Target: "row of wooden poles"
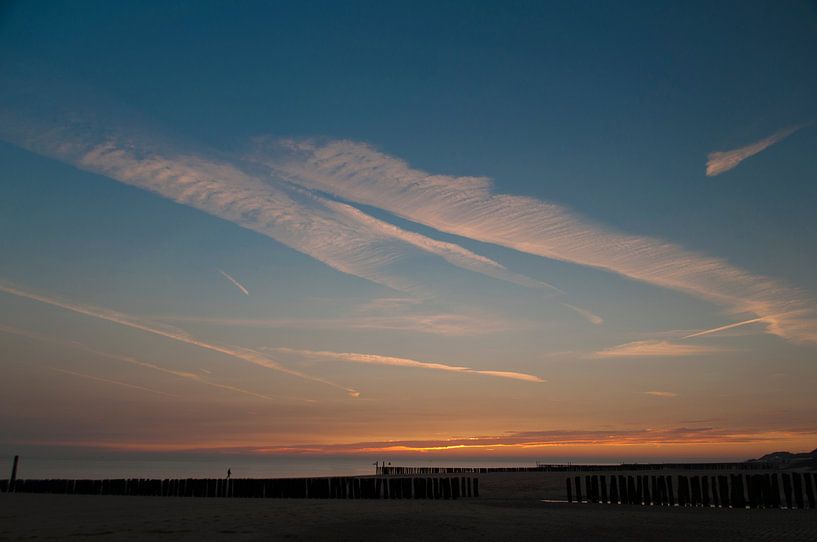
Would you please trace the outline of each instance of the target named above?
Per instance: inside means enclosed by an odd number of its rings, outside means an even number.
[[[112,495],[198,497],[270,498],[357,499],[453,499],[479,496],[479,482],[477,478],[467,477],[405,477],[387,478],[365,477],[333,477],[329,478],[243,479],[131,479],[75,480],[54,479],[40,480],[17,480],[10,486],[7,480],[0,481],[0,492]]]
[[[538,464],[534,466],[504,467],[446,467],[378,465],[376,473],[380,475],[454,474],[463,474],[467,473],[484,474],[499,472],[584,472],[635,471],[684,470],[767,470],[773,467],[769,464],[764,462],[735,462],[731,463],[699,463],[695,464],[685,463],[678,464],[670,463],[648,464],[587,465],[563,464]]]
[[[781,508],[785,502],[785,508],[816,509],[815,492],[817,485],[817,473],[792,473],[736,474],[709,476],[677,476],[674,484],[672,476],[624,475],[603,475],[579,476],[566,479],[567,502],[598,503],[673,506],[691,506],[735,508]]]

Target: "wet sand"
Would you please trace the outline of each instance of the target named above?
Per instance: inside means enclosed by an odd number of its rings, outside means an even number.
[[[281,540],[326,541],[353,540],[520,540],[535,539],[553,541],[661,540],[665,541],[686,540],[739,541],[750,540],[817,540],[817,510],[743,510],[545,503],[541,499],[564,499],[564,473],[497,473],[481,475],[481,498],[452,501],[400,500],[371,500],[221,499],[15,494],[0,494],[0,540],[39,540],[52,539],[91,540]]]

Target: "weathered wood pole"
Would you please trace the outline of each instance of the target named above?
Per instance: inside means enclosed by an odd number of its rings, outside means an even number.
[[[678,475],[678,504],[680,507],[689,506],[689,486],[687,477]]]
[[[657,492],[659,496],[659,504],[663,506],[668,505],[669,501],[667,496],[667,492],[666,481],[664,476],[656,476],[657,484]]]
[[[764,507],[771,508],[779,507],[779,489],[773,484],[772,477],[769,473],[763,474]]]
[[[718,475],[718,490],[720,498],[721,506],[725,508],[730,507],[731,501],[730,503],[729,481],[726,475]]]
[[[796,504],[798,509],[803,509],[804,507],[802,480],[801,474],[797,472],[792,473],[794,495]]]
[[[610,476],[610,504],[619,504],[619,497],[617,480],[615,475]]]
[[[578,476],[574,477],[574,478],[576,498],[577,502],[580,503],[582,502],[581,478],[581,477]]]
[[[568,503],[573,503],[572,486],[571,480],[568,476],[568,478],[566,478],[566,498]]]
[[[619,496],[621,504],[629,504],[629,499],[627,483],[626,476],[622,475],[619,475],[618,478],[619,492]]]
[[[639,475],[636,478],[636,504],[640,505],[644,504],[645,483],[645,476]]]
[[[731,489],[730,498],[731,504],[733,508],[744,508],[741,479],[740,475],[730,474],[729,476]]]
[[[707,507],[711,506],[710,505],[709,480],[709,476],[701,476],[701,498],[702,496],[701,502],[702,506]]]
[[[809,473],[804,473],[805,490],[808,500],[809,508],[813,509],[817,508],[817,503],[815,503],[815,493],[812,478]]]
[[[648,506],[652,504],[652,495],[650,483],[650,477],[644,474],[643,479],[643,499],[644,505]]]
[[[669,506],[675,506],[675,498],[673,489],[672,478],[671,476],[666,476],[667,494],[668,498]]]
[[[702,501],[701,481],[699,476],[692,476],[691,479],[691,488],[692,506],[700,506],[703,504]]]
[[[635,478],[632,476],[627,476],[627,484],[628,504],[637,504],[637,491],[635,482]]]
[[[600,478],[601,500],[604,504],[609,502],[608,497],[608,492],[607,487],[606,476],[601,474]]]
[[[19,457],[18,455],[15,455],[13,459],[13,463],[11,472],[8,484],[7,492],[15,492],[15,488],[16,482]]]
[[[789,473],[783,473],[782,476],[783,486],[783,490],[785,498],[787,509],[793,509],[792,500],[792,492],[791,477]]]
[[[716,476],[710,476],[712,496],[713,505],[716,507],[722,506],[722,502],[719,496],[718,480]]]

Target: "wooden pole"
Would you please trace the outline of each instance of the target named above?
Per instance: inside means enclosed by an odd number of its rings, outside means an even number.
[[[13,464],[10,477],[7,492],[14,492],[18,466],[19,456],[15,455],[13,460]]]

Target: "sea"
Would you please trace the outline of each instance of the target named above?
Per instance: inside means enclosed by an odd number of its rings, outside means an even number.
[[[426,467],[528,467],[537,465],[535,460],[512,458],[466,458],[460,459],[440,458],[381,458],[358,456],[346,456],[334,457],[318,456],[200,455],[170,456],[102,455],[95,453],[86,457],[50,457],[39,454],[32,456],[21,455],[18,464],[17,479],[101,479],[124,478],[224,478],[229,468],[232,478],[269,478],[371,475],[376,473],[375,462],[403,466]],[[10,470],[12,457],[5,458]],[[0,461],[0,477],[4,477],[2,463]],[[549,463],[560,463],[549,459]]]

